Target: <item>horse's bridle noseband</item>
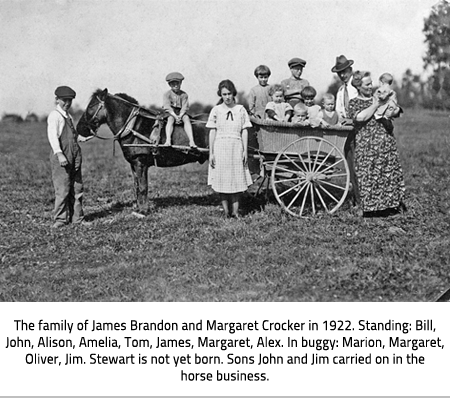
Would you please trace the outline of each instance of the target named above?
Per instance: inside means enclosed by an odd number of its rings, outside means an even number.
[[[96,97],[98,101],[98,106],[93,116],[88,120],[87,119],[87,111],[86,114],[85,112],[87,125],[92,135],[96,137],[100,138],[97,134],[98,130],[100,127],[100,122],[97,117],[97,116],[101,110],[105,107],[105,102],[102,100],[97,96]],[[95,130],[90,126],[93,121],[95,124]]]

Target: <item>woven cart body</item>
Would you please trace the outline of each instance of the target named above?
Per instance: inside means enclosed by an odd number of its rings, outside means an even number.
[[[284,150],[287,146],[291,144],[299,138],[309,136],[325,138],[324,139],[329,143],[334,145],[343,152],[346,140],[349,133],[354,128],[346,126],[335,126],[332,128],[323,128],[306,126],[302,126],[298,124],[251,118],[251,122],[255,126],[260,152],[277,153]],[[290,148],[293,150],[302,151],[307,149],[300,146],[305,144],[305,142],[300,142]],[[312,141],[310,145],[315,145]]]

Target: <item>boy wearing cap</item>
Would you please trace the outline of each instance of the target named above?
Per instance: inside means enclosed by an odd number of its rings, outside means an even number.
[[[195,148],[197,147],[194,141],[192,127],[189,116],[187,114],[189,107],[188,94],[181,90],[181,86],[184,76],[180,73],[174,72],[167,75],[166,80],[171,88],[171,89],[163,95],[163,108],[169,115],[167,119],[166,130],[166,142],[162,145],[167,146],[171,146],[171,138],[174,127],[174,123],[179,124],[183,121],[185,131],[188,137],[190,147]]]
[[[55,90],[56,102],[56,109],[49,114],[47,121],[47,135],[52,150],[50,156],[53,183],[55,192],[54,223],[52,227],[57,228],[64,226],[71,222],[80,224],[84,218],[82,206],[83,188],[81,169],[82,158],[78,140],[82,141],[85,140],[77,135],[71,116],[68,112],[76,95],[75,91],[67,86],[60,86]]]
[[[302,100],[300,92],[306,87],[309,86],[309,82],[305,79],[302,79],[301,76],[304,68],[306,64],[306,61],[300,58],[292,58],[288,63],[291,73],[291,77],[282,81],[281,84],[285,90],[285,97],[287,102],[293,107]]]

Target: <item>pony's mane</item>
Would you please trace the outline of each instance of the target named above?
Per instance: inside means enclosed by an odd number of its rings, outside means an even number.
[[[138,101],[134,98],[124,93],[117,93],[114,95],[124,99],[129,102],[133,103],[137,105],[139,105]]]
[[[129,102],[134,104],[139,105],[139,102],[134,98],[124,93],[117,93],[113,95],[115,95]],[[102,89],[98,89],[92,94],[91,99],[98,96],[103,93],[103,91]]]

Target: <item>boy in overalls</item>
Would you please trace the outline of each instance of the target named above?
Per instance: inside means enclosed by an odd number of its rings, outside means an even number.
[[[74,90],[66,86],[60,86],[55,90],[56,102],[56,109],[49,114],[47,121],[48,126],[47,131],[48,139],[52,149],[50,156],[53,183],[55,192],[54,223],[51,228],[59,228],[64,226],[71,222],[78,224],[82,223],[84,218],[82,206],[83,188],[81,168],[82,159],[81,150],[78,144],[78,135],[75,129],[73,121],[68,111],[76,94]]]

